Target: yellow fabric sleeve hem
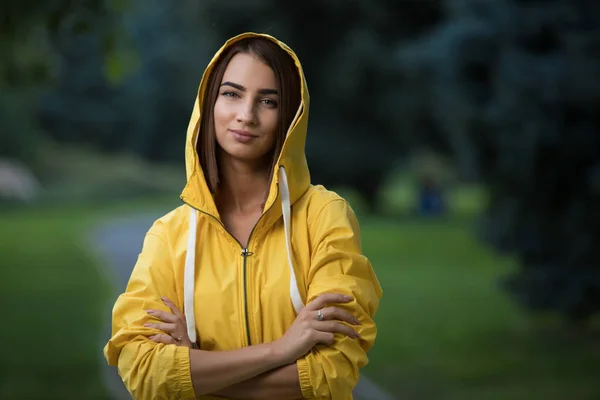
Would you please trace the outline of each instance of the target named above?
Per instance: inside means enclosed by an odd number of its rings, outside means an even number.
[[[303,397],[306,399],[316,399],[312,386],[310,379],[310,376],[308,363],[305,358],[300,358],[302,359],[297,360],[297,365],[300,385]]]
[[[186,399],[196,399],[191,377],[190,360],[190,349],[182,346],[177,346],[175,355],[176,365],[176,374],[181,398]]]

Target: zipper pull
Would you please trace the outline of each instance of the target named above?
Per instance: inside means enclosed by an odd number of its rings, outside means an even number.
[[[244,257],[250,256],[253,255],[253,252],[250,252],[247,248],[243,248],[242,251],[241,255]]]

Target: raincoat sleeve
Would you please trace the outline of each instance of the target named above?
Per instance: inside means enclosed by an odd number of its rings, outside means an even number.
[[[367,351],[373,346],[377,331],[373,318],[378,308],[382,290],[369,261],[362,253],[358,220],[346,200],[338,199],[332,201],[322,208],[319,215],[311,223],[311,265],[307,280],[308,291],[307,304],[325,292],[337,292],[354,296],[354,301],[341,307],[346,309],[359,319],[361,325],[355,327],[362,339],[354,339],[337,333],[333,346],[316,346],[304,357],[297,361],[301,390],[306,399],[321,399],[346,400],[352,398],[352,391],[359,379],[359,369],[368,363]]]
[[[104,348],[104,353],[109,365],[118,367],[119,374],[134,399],[195,399],[191,378],[189,348],[180,346],[160,344],[147,339],[158,331],[142,326],[148,322],[157,322],[144,310],[155,309],[171,312],[161,301],[161,295],[169,298],[181,309],[177,299],[170,250],[162,233],[163,229],[162,225],[158,220],[146,234],[141,252],[134,267],[125,292],[119,296],[113,308],[112,337]]]

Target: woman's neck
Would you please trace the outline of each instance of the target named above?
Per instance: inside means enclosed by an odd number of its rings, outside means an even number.
[[[268,193],[270,185],[270,167],[267,163],[263,163],[254,165],[223,155],[219,162],[220,181],[215,200],[220,213],[246,214],[258,211],[262,212]]]

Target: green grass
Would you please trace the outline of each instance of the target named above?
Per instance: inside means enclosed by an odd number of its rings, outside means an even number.
[[[379,335],[375,346],[370,353],[370,363],[364,372],[401,398],[422,399],[545,399],[600,399],[598,375],[600,368],[600,347],[597,343],[561,333],[557,330],[539,328],[496,287],[498,277],[511,271],[514,266],[512,260],[500,259],[476,241],[464,223],[416,222],[387,223],[365,219],[362,223],[364,250],[371,259],[385,293],[377,318]]]
[[[0,303],[2,307],[4,326],[0,331],[0,342],[2,343],[0,373],[0,398],[61,399],[106,399],[107,395],[100,375],[103,343],[102,330],[107,320],[106,305],[114,291],[95,253],[86,243],[91,227],[105,218],[157,209],[166,210],[180,204],[176,196],[123,202],[112,202],[71,205],[67,207],[53,203],[31,207],[17,207],[0,213]]]
[[[4,325],[0,332],[0,341],[2,345],[2,361],[0,377],[0,398],[59,398],[63,399],[78,398],[102,399],[106,397],[99,374],[100,340],[102,303],[108,291],[108,287],[93,258],[83,244],[82,235],[89,221],[85,212],[74,210],[44,210],[40,209],[0,215],[0,260],[2,275],[0,282],[0,302],[2,309]]]

